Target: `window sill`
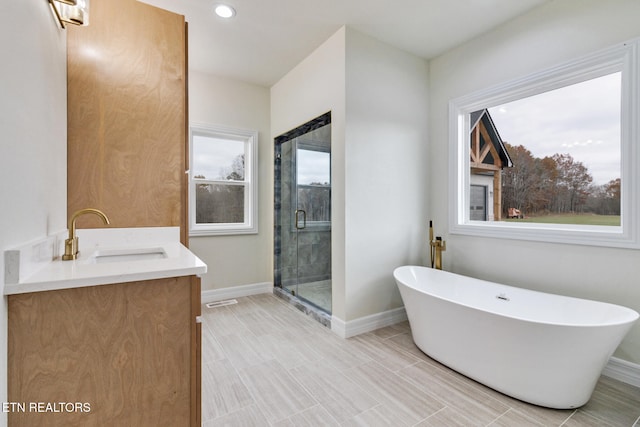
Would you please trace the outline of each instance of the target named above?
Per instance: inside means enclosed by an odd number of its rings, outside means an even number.
[[[639,249],[640,245],[634,236],[623,233],[622,227],[608,226],[592,226],[586,227],[567,224],[558,224],[551,226],[547,224],[539,224],[484,222],[469,221],[471,222],[451,226],[450,233],[454,234],[492,238],[557,243],[573,245],[582,245],[604,247],[611,247]]]
[[[192,229],[188,232],[190,237],[216,236],[235,235],[258,234],[257,226],[248,226],[244,227],[232,226],[227,227],[205,228]]]

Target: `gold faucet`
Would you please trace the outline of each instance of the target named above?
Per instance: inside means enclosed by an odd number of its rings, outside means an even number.
[[[432,220],[429,223],[429,235],[430,255],[431,267],[437,269],[442,270],[442,252],[446,250],[446,242],[439,236],[434,238],[433,233],[433,229]]]
[[[91,208],[87,208],[76,211],[70,218],[68,226],[69,232],[69,238],[65,240],[65,252],[61,260],[76,260],[79,254],[78,241],[76,234],[76,227],[75,223],[77,218],[81,215],[91,213],[100,216],[105,224],[110,224],[109,220],[103,212],[97,209]]]

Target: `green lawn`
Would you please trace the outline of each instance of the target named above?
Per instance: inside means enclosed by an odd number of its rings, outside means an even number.
[[[541,223],[566,224],[591,225],[621,226],[621,217],[614,215],[575,214],[559,214],[557,215],[549,215],[533,217],[528,217],[524,219],[504,219],[505,221],[512,222]]]

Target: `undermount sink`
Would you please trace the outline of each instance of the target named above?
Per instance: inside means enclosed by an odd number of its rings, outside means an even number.
[[[151,260],[167,258],[167,255],[163,248],[155,247],[157,248],[138,248],[120,249],[100,250],[96,252],[91,256],[91,260],[95,263],[106,263],[123,262],[136,261]]]

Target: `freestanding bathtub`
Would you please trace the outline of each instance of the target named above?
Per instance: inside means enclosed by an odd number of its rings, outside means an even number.
[[[601,373],[609,358],[638,317],[638,313],[628,308],[611,304],[549,294],[498,284],[430,268],[415,266],[402,266],[393,272],[404,303],[415,344],[427,355],[457,371],[498,391],[524,401],[545,407],[566,409],[580,407],[589,400]]]

